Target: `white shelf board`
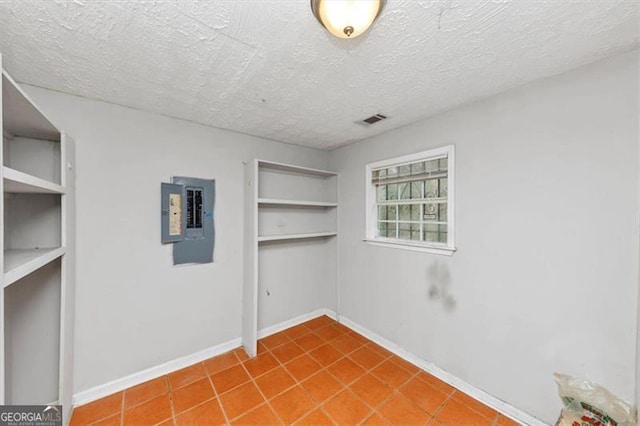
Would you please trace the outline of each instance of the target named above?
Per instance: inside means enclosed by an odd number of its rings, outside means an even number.
[[[64,194],[64,189],[62,186],[19,171],[5,166],[3,169],[4,192],[13,193],[29,193],[52,194]]]
[[[317,233],[310,233],[294,234],[272,235],[258,236],[258,242],[273,241],[287,240],[300,239],[305,239],[325,237],[329,237],[336,236],[338,232],[321,232]]]
[[[7,131],[13,135],[38,139],[53,140],[60,141],[60,132],[44,115],[34,104],[30,98],[8,74],[3,69],[2,74],[2,95],[3,131]]]
[[[329,202],[306,201],[290,200],[276,199],[258,198],[258,205],[271,205],[294,206],[322,207],[337,207],[337,203]]]
[[[33,272],[65,254],[65,247],[59,247],[57,248],[27,249],[10,249],[4,251],[4,266],[5,272],[3,278],[3,287],[5,288],[27,275]]]
[[[304,174],[326,177],[335,176],[339,174],[336,172],[323,170],[298,166],[282,163],[274,162],[270,161],[258,160],[258,164],[259,168],[273,169],[274,170]]]

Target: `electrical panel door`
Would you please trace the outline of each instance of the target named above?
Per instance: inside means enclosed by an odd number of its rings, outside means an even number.
[[[213,254],[215,242],[214,214],[215,196],[215,181],[197,178],[181,177],[173,177],[171,184],[163,183],[162,188],[161,225],[161,242],[166,243],[173,243],[173,256],[174,264],[197,263],[208,263],[213,261]]]

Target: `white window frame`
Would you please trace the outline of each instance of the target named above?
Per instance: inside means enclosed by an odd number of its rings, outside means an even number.
[[[366,164],[366,234],[364,241],[372,245],[416,251],[442,255],[451,256],[456,251],[455,242],[455,151],[454,144],[416,153]],[[372,172],[376,169],[420,161],[441,158],[447,156],[447,243],[420,242],[390,238],[377,237],[377,210],[376,187],[372,183]]]

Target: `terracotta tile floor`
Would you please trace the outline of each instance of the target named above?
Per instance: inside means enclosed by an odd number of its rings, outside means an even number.
[[[516,423],[331,319],[323,316],[259,340],[259,356],[250,360],[240,348],[77,408],[73,412],[71,425],[177,425],[256,424],[339,425],[373,424],[468,425],[512,425]]]

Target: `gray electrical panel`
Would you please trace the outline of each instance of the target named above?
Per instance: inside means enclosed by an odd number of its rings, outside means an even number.
[[[161,242],[166,243],[173,243],[173,264],[198,263],[208,263],[213,262],[213,254],[215,242],[214,214],[215,194],[215,181],[203,179],[184,177],[173,177],[171,184],[162,183],[161,190]]]

